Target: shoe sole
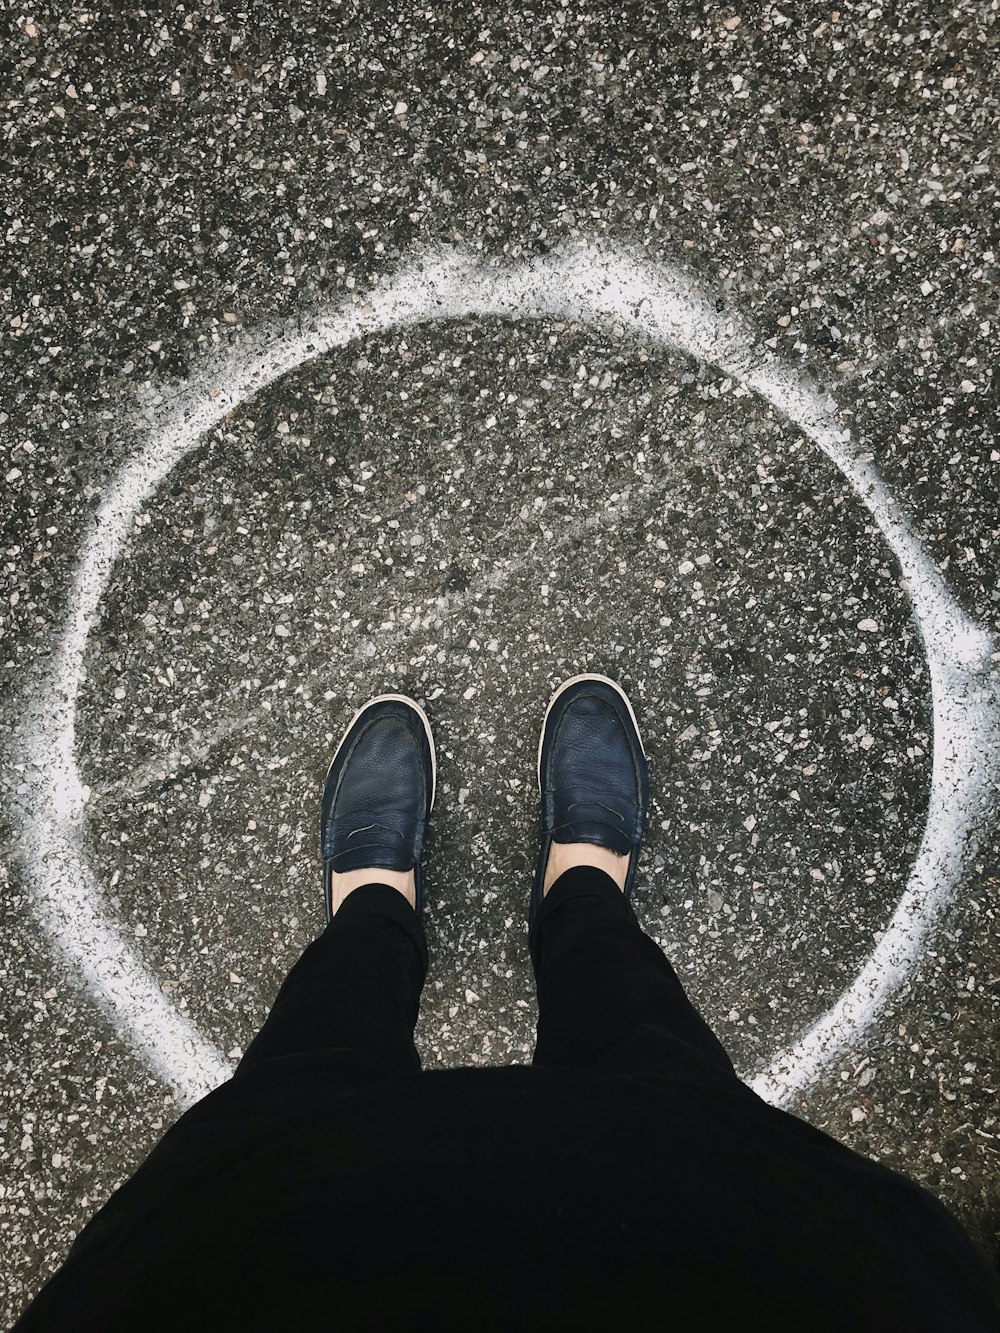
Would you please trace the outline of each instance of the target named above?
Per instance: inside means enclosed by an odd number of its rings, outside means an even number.
[[[356,711],[343,733],[327,771],[327,782],[345,740],[352,729],[365,712],[377,704],[384,702],[399,702],[409,707],[420,717],[429,745],[432,767],[432,784],[429,814],[432,810],[436,796],[436,752],[431,724],[426,714],[419,704],[411,697],[396,693],[386,693],[372,699]]]
[[[544,716],[538,745],[537,766],[537,778],[539,793],[542,794],[542,783],[541,766],[543,745],[549,716],[554,706],[563,693],[576,684],[586,681],[599,682],[611,687],[619,696],[626,706],[644,758],[648,760],[633,707],[626,693],[618,683],[606,676],[596,673],[582,673],[566,680],[558,687],[551,697]]]

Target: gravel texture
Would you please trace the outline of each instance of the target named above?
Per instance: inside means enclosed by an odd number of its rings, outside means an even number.
[[[431,970],[416,1038],[427,1067],[529,1060],[535,1013],[523,920],[537,844],[536,743],[546,700],[559,680],[584,669],[611,673],[631,692],[650,758],[654,807],[636,892],[637,909],[742,1069],[751,1073],[831,1005],[857,971],[903,890],[927,815],[933,745],[929,676],[904,579],[866,508],[836,468],[776,411],[709,366],[572,322],[482,319],[432,323],[363,339],[291,372],[229,414],[156,490],[115,569],[87,653],[76,758],[90,791],[83,836],[108,906],[171,1000],[233,1058],[250,1040],[289,965],[322,924],[315,825],[322,774],[354,708],[388,687],[424,702],[437,732],[440,787],[427,863]],[[179,1110],[174,1095],[123,1042],[40,927],[27,890],[17,812],[25,776],[10,745],[62,630],[76,560],[115,468],[134,453],[142,412],[256,325],[281,323],[363,291],[415,248],[459,244],[500,267],[589,236],[674,264],[757,329],[763,343],[831,392],[961,604],[987,630],[1000,632],[1000,455],[996,431],[998,10],[962,3],[759,7],[549,4],[504,10],[305,3],[287,7],[14,5],[7,13],[0,294],[3,583],[0,587],[5,890],[0,900],[6,1053],[0,1124],[3,1314],[11,1318],[60,1261],[79,1227],[141,1160]],[[793,1105],[816,1125],[926,1183],[989,1249],[998,1244],[998,851],[995,817],[921,963],[872,1029]]]

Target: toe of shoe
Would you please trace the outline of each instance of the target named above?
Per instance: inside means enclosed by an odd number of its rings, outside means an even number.
[[[636,847],[643,833],[648,806],[648,767],[631,705],[621,689],[605,679],[583,679],[555,698],[546,719],[540,753],[539,776],[543,805],[543,827],[547,833],[563,827],[558,841],[597,841],[622,855]],[[607,843],[596,834],[606,829]]]

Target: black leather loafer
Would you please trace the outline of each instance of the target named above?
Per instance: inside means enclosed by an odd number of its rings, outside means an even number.
[[[546,711],[539,745],[538,777],[542,803],[542,841],[529,912],[529,931],[540,906],[546,866],[552,843],[592,843],[630,858],[624,892],[626,903],[630,900],[649,803],[648,768],[633,709],[623,689],[602,675],[586,674],[567,679],[554,693]]]
[[[410,698],[396,693],[376,697],[355,714],[334,756],[327,777],[321,805],[321,836],[323,891],[327,922],[331,919],[331,873],[371,867],[401,871],[415,870],[417,912],[422,912],[424,895],[421,860],[427,823],[433,805],[436,781],[436,758],[431,728],[424,711]]]

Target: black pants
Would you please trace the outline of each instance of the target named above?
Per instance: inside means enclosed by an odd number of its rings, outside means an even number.
[[[421,1065],[412,1038],[429,959],[420,920],[396,889],[376,883],[355,890],[292,970],[235,1075],[188,1112],[79,1236],[66,1263],[18,1329],[326,1328],[333,1309],[342,1328],[641,1327],[667,1320],[677,1327],[996,1329],[997,1282],[952,1218],[925,1192],[762,1101],[738,1079],[722,1047],[695,1011],[662,952],[644,933],[611,877],[586,867],[562,875],[543,902],[528,940],[540,996],[535,1064],[551,1069],[475,1071],[485,1090],[493,1075],[516,1075],[521,1094],[498,1102],[453,1082],[462,1110],[435,1139],[441,1107],[419,1094],[447,1073],[412,1078]],[[560,1144],[538,1135],[539,1107],[562,1113]],[[408,1113],[414,1140],[393,1153],[384,1148]],[[635,1142],[624,1145],[614,1131],[628,1116]],[[581,1089],[593,1093],[593,1115],[581,1113]],[[532,1080],[542,1093],[537,1102],[522,1095]],[[423,1134],[431,1152],[413,1153]]]
[[[733,1081],[736,1076],[725,1050],[693,1007],[661,949],[643,932],[615,882],[601,870],[581,866],[563,873],[545,896],[528,940],[538,991],[539,1018],[533,1064],[597,1068],[655,1078],[657,1074]],[[421,1068],[412,1037],[429,962],[421,920],[396,888],[376,883],[355,890],[345,899],[322,935],[306,949],[281,987],[269,1017],[240,1062],[236,1083],[249,1074],[255,1083],[279,1072],[281,1059],[311,1051],[338,1052],[337,1082],[347,1088]]]

